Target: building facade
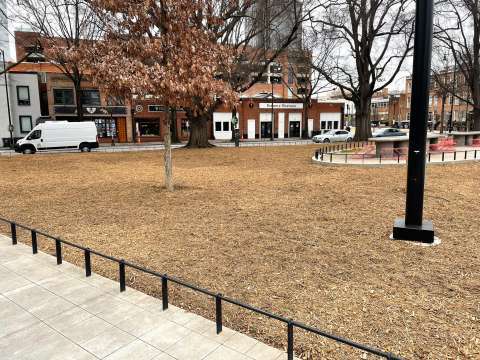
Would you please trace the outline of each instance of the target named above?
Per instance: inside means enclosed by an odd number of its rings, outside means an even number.
[[[255,34],[253,41],[252,46],[265,49],[277,49],[282,47],[282,45],[294,29],[294,25],[298,25],[295,31],[295,38],[291,43],[289,49],[302,49],[302,25],[300,21],[302,14],[302,1],[292,0],[256,0],[250,10],[250,18],[252,19],[248,24],[246,30],[247,34]]]
[[[41,115],[39,84],[39,77],[37,73],[9,73],[7,75],[7,80],[8,86],[5,86],[5,77],[1,75],[0,80],[0,146],[10,146],[11,136],[14,141],[27,135],[32,129]]]
[[[7,16],[6,18],[7,12],[6,0],[0,0],[0,53],[4,51],[5,58],[7,61],[10,60],[10,47],[8,27],[9,26]],[[1,60],[1,53],[0,55],[0,62]]]
[[[295,99],[274,99],[272,108],[272,99],[243,98],[238,108],[239,129],[241,139],[248,140],[270,140],[273,134],[273,139],[299,139],[302,135],[302,123],[304,116],[304,110],[303,103]],[[309,137],[333,129],[343,129],[345,125],[344,118],[344,103],[321,102],[313,101],[308,110],[308,121],[307,125]],[[220,107],[213,117],[213,135],[215,139],[222,140],[232,139],[232,126],[231,122],[232,116],[231,110]]]

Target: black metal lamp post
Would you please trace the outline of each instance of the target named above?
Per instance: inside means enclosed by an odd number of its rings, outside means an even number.
[[[393,238],[397,240],[406,240],[427,243],[434,243],[434,237],[433,222],[423,220],[424,193],[426,158],[428,107],[429,87],[431,67],[433,0],[416,1],[415,35],[411,108],[407,182],[406,211],[405,219],[400,218],[395,220],[393,231]]]
[[[0,49],[0,51],[2,54],[2,58],[4,74],[5,88],[6,96],[7,108],[9,125],[10,141],[10,147],[12,150],[14,145],[13,140],[13,126],[12,122],[9,98],[8,81],[6,64],[5,59],[5,54],[3,49]]]

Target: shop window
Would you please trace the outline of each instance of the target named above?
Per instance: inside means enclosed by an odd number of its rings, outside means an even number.
[[[326,129],[326,121],[321,121],[321,130],[322,130]]]
[[[141,136],[160,136],[160,126],[159,122],[139,122],[140,137]]]
[[[20,129],[21,133],[27,133],[31,131],[33,127],[32,121],[32,117],[30,116],[20,116],[19,119],[20,125]]]
[[[18,105],[21,106],[29,106],[30,104],[30,96],[29,87],[27,86],[17,86],[17,97]]]
[[[100,98],[100,94],[99,90],[94,89],[90,89],[88,90],[81,90],[81,100],[83,105],[90,106],[100,106],[101,104]]]
[[[55,89],[53,90],[54,96],[54,104],[57,105],[74,105],[74,94],[73,89]]]
[[[115,119],[95,119],[95,123],[97,127],[97,133],[99,137],[115,137],[116,135],[116,124]]]
[[[230,131],[230,122],[226,121],[227,122],[223,122],[223,131]]]
[[[218,131],[216,132],[222,131],[222,123],[220,122],[215,122],[215,131]]]
[[[339,122],[338,121],[334,121],[334,129],[338,129],[339,127]]]

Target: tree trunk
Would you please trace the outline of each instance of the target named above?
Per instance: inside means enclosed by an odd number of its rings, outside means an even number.
[[[174,190],[173,180],[172,167],[172,158],[171,135],[171,122],[169,118],[167,121],[166,132],[164,138],[164,144],[165,148],[164,155],[165,179],[165,186],[168,191],[173,192]]]
[[[356,115],[356,120],[355,118],[356,126],[354,140],[357,141],[368,141],[368,139],[372,137],[371,125],[370,116],[370,98],[363,101],[355,104],[357,110]]]
[[[169,111],[170,120],[171,136],[171,142],[174,143],[178,143],[180,142],[177,129],[177,113],[175,108],[170,108]]]
[[[480,131],[480,109],[476,107],[474,107],[473,112],[473,130],[476,131]]]
[[[77,117],[78,121],[83,121],[84,116],[83,115],[83,107],[81,95],[81,80],[75,80],[74,82],[74,86],[76,105]]]
[[[190,134],[188,143],[185,147],[192,148],[207,148],[215,146],[210,144],[208,140],[208,120],[207,115],[203,114],[198,116],[189,116],[190,130]]]
[[[303,102],[303,122],[302,137],[303,139],[307,139],[309,138],[308,127],[308,122],[309,108],[309,104],[308,100]]]

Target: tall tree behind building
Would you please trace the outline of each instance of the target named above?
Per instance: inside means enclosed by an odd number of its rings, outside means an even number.
[[[82,66],[84,50],[92,45],[92,43],[101,39],[103,32],[103,26],[93,11],[87,0],[10,0],[11,9],[16,9],[12,15],[15,22],[23,24],[30,28],[35,33],[35,38],[31,38],[32,42],[41,44],[45,59],[60,68],[72,82],[75,90],[76,108],[78,120],[83,120],[83,108],[81,90],[81,83],[85,78],[85,67]]]

